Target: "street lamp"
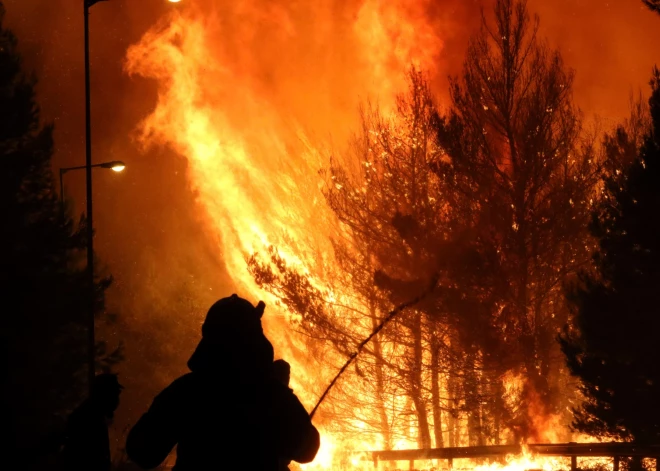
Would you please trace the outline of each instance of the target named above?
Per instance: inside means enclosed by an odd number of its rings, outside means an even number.
[[[67,167],[59,169],[60,188],[60,195],[62,210],[64,207],[64,198],[63,175],[66,173],[73,170],[79,170],[86,169],[86,166],[77,166],[73,167]],[[116,172],[120,172],[124,170],[125,166],[124,162],[120,161],[111,161],[92,165],[91,168],[97,167],[101,168],[110,169]]]
[[[88,317],[88,384],[89,392],[91,395],[95,372],[95,340],[94,293],[93,224],[92,187],[92,160],[91,137],[91,114],[90,81],[89,40],[89,8],[102,0],[83,0],[84,12],[84,63],[85,75],[86,147],[86,193],[87,223],[87,271],[88,291],[87,295]]]
[[[86,171],[87,238],[87,274],[89,286],[88,313],[89,318],[88,347],[89,362],[88,385],[90,393],[95,374],[95,335],[94,302],[93,289],[94,281],[93,248],[93,223],[92,190],[92,168],[99,165],[92,165],[91,134],[91,114],[90,81],[89,40],[89,8],[100,2],[109,0],[82,0],[84,9],[84,58],[85,80],[86,128],[86,163],[84,167]],[[110,167],[116,171],[120,171],[124,168],[115,167]],[[178,3],[182,0],[167,0],[171,3]]]
[[[97,165],[103,168],[108,168],[118,173],[123,171],[125,168],[125,164],[121,161],[113,161],[109,162],[103,163]]]

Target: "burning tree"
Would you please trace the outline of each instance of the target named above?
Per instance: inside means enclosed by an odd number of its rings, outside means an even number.
[[[483,415],[498,416],[494,408],[487,406],[497,396],[501,402],[505,392],[493,386],[503,370],[492,367],[504,352],[490,315],[496,308],[493,288],[484,279],[501,280],[492,264],[496,256],[486,247],[475,250],[473,232],[452,210],[432,166],[440,150],[435,139],[437,114],[429,87],[422,74],[412,70],[408,94],[398,99],[396,112],[390,115],[371,105],[362,110],[362,126],[349,147],[350,151],[327,169],[326,197],[342,228],[334,243],[337,270],[327,282],[332,288],[321,289],[309,275],[295,271],[273,247],[265,261],[254,255],[248,264],[258,284],[275,294],[298,318],[297,327],[308,336],[325,341],[346,357],[380,322],[393,305],[412,298],[427,288],[431,280],[441,280],[432,294],[409,311],[401,314],[366,347],[355,371],[365,380],[361,387],[335,396],[332,404],[343,420],[358,415],[361,421],[381,433],[386,448],[397,438],[408,438],[409,430],[415,430],[418,447],[484,443],[487,437],[497,442],[500,424],[489,425]]]
[[[524,1],[497,0],[493,25],[484,19],[480,34],[470,42],[462,76],[454,80],[451,89],[452,108],[438,123],[438,141],[443,151],[433,164],[447,203],[455,217],[467,222],[476,235],[474,249],[496,254],[495,266],[502,283],[493,278],[486,279],[497,300],[490,320],[499,327],[501,341],[508,345],[512,363],[506,366],[523,377],[523,397],[509,424],[521,438],[538,438],[535,417],[544,417],[556,412],[560,362],[554,339],[567,314],[560,288],[565,277],[587,262],[589,252],[585,237],[585,228],[597,174],[590,145],[580,142],[580,117],[571,100],[573,73],[564,66],[559,52],[551,50],[537,37],[538,18],[531,19]]]
[[[572,72],[564,67],[559,53],[548,48],[537,36],[538,19],[531,19],[524,2],[500,0],[495,4],[493,24],[484,18],[481,33],[470,42],[462,76],[451,83],[451,109],[442,116],[437,112],[428,86],[420,72],[411,72],[409,94],[399,99],[396,113],[391,116],[372,106],[363,110],[363,125],[346,154],[329,166],[326,198],[340,224],[340,236],[335,238],[335,253],[340,272],[326,290],[312,278],[295,270],[273,248],[266,261],[253,257],[249,264],[257,283],[274,293],[299,319],[299,330],[333,345],[336,350],[347,355],[393,305],[416,296],[433,280],[439,280],[431,296],[393,321],[366,351],[364,374],[379,421],[365,420],[382,432],[386,445],[403,426],[400,418],[413,415],[418,447],[495,443],[502,440],[540,439],[544,421],[560,409],[557,391],[563,378],[556,336],[569,315],[560,289],[565,278],[589,262],[590,245],[586,229],[598,173],[590,140],[583,139],[579,113],[571,102]],[[343,397],[345,407],[359,409],[364,396],[357,401]]]
[[[656,289],[660,280],[660,227],[657,216],[660,211],[660,72],[656,69],[651,83],[653,92],[649,101],[652,119],[641,148],[637,148],[637,158],[621,171],[618,167],[604,175],[604,197],[594,211],[591,232],[600,244],[594,258],[596,273],[584,272],[568,294],[575,311],[572,325],[566,328],[560,339],[570,371],[581,380],[585,402],[576,410],[573,425],[577,430],[595,436],[654,443],[660,439],[660,418],[656,402],[660,389],[660,371],[657,360],[660,353],[655,335],[660,327],[657,313],[660,302]],[[616,135],[621,137],[623,130],[619,129]]]
[[[405,224],[405,215],[412,211],[423,220],[426,243],[437,233],[442,210],[435,178],[430,171],[429,163],[436,149],[432,122],[435,110],[428,86],[419,72],[411,71],[410,92],[399,99],[396,114],[387,117],[377,107],[367,106],[362,112],[362,128],[351,143],[349,154],[334,162],[325,173],[327,177],[326,198],[341,224],[340,234],[334,241],[335,257],[338,269],[329,281],[333,289],[326,290],[315,287],[310,279],[287,266],[274,249],[265,265],[254,256],[249,264],[258,283],[278,296],[289,310],[299,315],[298,329],[312,337],[331,343],[337,351],[349,356],[358,343],[375,328],[392,306],[393,300],[374,280],[374,271],[386,267],[415,280],[425,274],[427,282],[431,274],[426,268],[430,265],[422,240],[413,245],[404,243],[397,225]],[[335,401],[335,408],[349,407],[347,415],[354,416],[357,410],[364,410],[361,420],[381,433],[385,447],[390,447],[397,436],[408,438],[404,430],[410,428],[410,415],[414,417],[418,446],[431,447],[428,382],[428,346],[437,333],[437,326],[416,311],[401,315],[365,349],[363,357],[358,360],[358,374],[365,378],[362,394]],[[440,389],[433,383],[434,416],[439,417]],[[441,348],[436,344],[431,360],[437,373]],[[436,419],[436,442],[442,443],[441,423]]]

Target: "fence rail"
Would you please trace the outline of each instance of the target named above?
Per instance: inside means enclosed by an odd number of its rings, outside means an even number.
[[[577,471],[577,457],[611,457],[613,461],[613,471],[618,471],[620,458],[624,457],[645,458],[656,458],[656,471],[660,471],[658,465],[660,461],[660,445],[640,445],[629,443],[572,443],[550,444],[527,444],[527,450],[534,455],[565,457],[571,457],[571,471]],[[491,446],[456,447],[446,448],[372,451],[371,455],[375,468],[380,461],[410,461],[410,469],[414,469],[414,462],[418,460],[440,459],[448,461],[448,467],[452,468],[454,459],[470,459],[503,457],[512,454],[522,454],[523,448],[519,445],[497,445]]]

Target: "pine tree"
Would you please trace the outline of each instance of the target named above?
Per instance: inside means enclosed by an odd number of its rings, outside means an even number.
[[[652,123],[636,159],[625,169],[608,173],[604,182],[604,198],[594,214],[590,232],[599,240],[599,248],[594,257],[595,273],[582,273],[578,284],[570,288],[567,295],[574,307],[574,317],[571,325],[567,326],[560,339],[570,372],[581,380],[584,403],[574,411],[574,429],[594,436],[657,443],[660,438],[660,411],[657,406],[657,399],[660,395],[660,345],[656,339],[660,326],[660,221],[657,216],[660,212],[660,73],[656,68],[651,82],[652,95],[649,101]]]
[[[560,356],[554,339],[565,315],[560,287],[565,277],[589,259],[584,240],[595,176],[589,144],[581,148],[581,118],[572,101],[573,71],[565,66],[559,52],[548,47],[538,34],[539,19],[530,15],[524,0],[496,0],[493,22],[484,17],[481,32],[470,41],[462,75],[451,84],[451,110],[438,121],[438,140],[443,151],[434,166],[452,213],[473,227],[475,251],[481,254],[495,254],[492,264],[497,277],[484,277],[481,289],[489,293],[499,308],[490,313],[512,358],[508,370],[522,375],[526,387],[508,425],[516,429],[519,438],[541,438],[532,419],[538,415],[557,414],[560,410],[558,388],[560,362],[553,360]]]
[[[0,334],[2,373],[1,413],[4,432],[8,436],[1,442],[10,449],[31,448],[38,444],[38,437],[56,424],[58,419],[76,405],[86,391],[87,352],[86,347],[87,312],[90,289],[85,273],[86,229],[84,217],[77,226],[60,205],[54,182],[51,160],[54,150],[52,125],[43,125],[40,120],[40,111],[35,99],[35,79],[24,74],[15,36],[3,26],[4,8],[0,2],[0,218],[0,246],[3,252],[0,261],[0,294],[3,304]],[[98,277],[93,289],[96,312],[100,314],[104,309],[104,293],[111,279]]]
[[[660,0],[642,0],[643,2],[648,8],[657,13],[660,14]]]
[[[340,354],[348,355],[355,350],[355,346],[377,326],[393,305],[411,299],[429,284],[426,274],[427,261],[422,249],[436,227],[439,202],[428,162],[435,149],[432,121],[435,110],[428,85],[420,72],[411,69],[408,93],[399,96],[396,109],[391,115],[370,104],[362,110],[362,125],[349,144],[346,155],[332,161],[331,166],[322,173],[328,178],[325,194],[329,205],[344,229],[343,236],[333,240],[337,272],[329,282],[336,292],[348,294],[352,299],[341,302],[327,302],[334,297],[315,287],[304,275],[297,273],[271,250],[269,263],[265,264],[255,257],[250,260],[249,267],[259,285],[275,294],[290,310],[301,317],[300,330],[313,338],[325,340]],[[431,447],[431,422],[425,381],[428,375],[423,355],[429,341],[430,322],[418,311],[411,311],[402,314],[367,346],[358,360],[358,376],[365,378],[364,390],[332,401],[335,408],[347,411],[340,422],[349,423],[348,417],[356,417],[381,434],[384,446],[390,447],[394,434],[414,428],[419,447]],[[426,239],[404,241],[397,226],[406,212],[415,214],[428,235]],[[379,286],[373,275],[378,266],[383,272],[404,274],[409,292]],[[442,434],[438,420],[438,437]]]

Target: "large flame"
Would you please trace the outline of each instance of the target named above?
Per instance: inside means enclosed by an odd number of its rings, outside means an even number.
[[[290,262],[312,270],[328,252],[329,213],[320,190],[318,171],[326,165],[323,149],[342,142],[354,126],[358,103],[370,95],[386,106],[405,88],[405,72],[411,62],[431,67],[433,54],[442,44],[435,32],[418,24],[425,2],[410,10],[391,2],[367,1],[357,7],[339,2],[311,2],[316,6],[285,6],[290,2],[269,2],[267,7],[256,2],[235,2],[204,11],[176,12],[148,33],[128,52],[127,71],[159,80],[159,101],[153,113],[142,123],[143,143],[168,145],[188,159],[190,182],[208,216],[211,233],[218,236],[221,251],[230,272],[241,289],[255,290],[245,267],[245,255],[275,244]]]
[[[396,94],[406,91],[406,73],[411,64],[432,72],[442,45],[441,31],[426,18],[431,1],[411,2],[381,0],[296,2],[255,0],[238,2],[217,2],[207,8],[191,7],[175,11],[144,35],[140,42],[128,50],[126,68],[129,73],[157,80],[159,88],[157,106],[141,125],[140,138],[144,145],[166,145],[188,160],[188,180],[206,217],[208,234],[217,239],[218,251],[238,289],[247,296],[269,300],[268,294],[259,291],[246,267],[246,257],[274,245],[287,262],[322,283],[326,272],[333,269],[330,239],[336,225],[322,193],[319,170],[328,167],[331,150],[342,147],[357,123],[359,103],[367,99],[377,100],[384,111],[393,105]],[[266,327],[279,355],[293,363],[292,378],[296,392],[310,408],[335,370],[329,368],[318,371],[304,354],[304,344],[289,331],[286,317],[271,313]],[[379,449],[383,444],[367,441],[346,443],[345,438],[322,429],[322,446],[316,460],[306,469],[369,468],[373,465],[358,455],[348,456],[337,451]],[[525,456],[508,461],[506,468],[515,471],[532,468],[549,469]],[[552,418],[536,425],[548,440],[555,439]],[[415,448],[417,444],[401,439],[394,448]],[[483,466],[480,471],[495,471],[499,465]],[[509,382],[515,390],[516,378]]]
[[[259,291],[246,268],[246,256],[276,246],[288,263],[322,280],[324,271],[332,268],[330,239],[333,217],[322,194],[319,170],[327,166],[330,148],[342,145],[355,127],[359,102],[366,99],[376,100],[386,109],[406,86],[406,70],[413,64],[429,70],[442,44],[439,32],[423,21],[427,1],[405,6],[403,2],[368,0],[357,4],[327,0],[316,2],[228,2],[205,10],[193,8],[172,13],[127,51],[127,72],[158,80],[159,88],[158,103],[142,124],[140,138],[145,145],[167,145],[187,159],[189,182],[207,216],[208,231],[218,242],[218,252],[239,290],[254,298],[268,299],[268,295]],[[315,402],[323,384],[334,371],[307,371],[309,360],[295,350],[301,345],[287,327],[287,318],[270,315],[267,328],[279,354],[291,361],[293,387],[309,408]],[[322,447],[314,463],[306,468],[329,469],[336,465],[337,450],[348,448],[339,436],[323,432]],[[372,449],[380,444],[351,442],[349,449]],[[365,463],[354,456],[341,465],[356,467]]]

